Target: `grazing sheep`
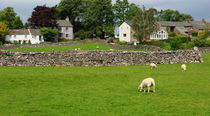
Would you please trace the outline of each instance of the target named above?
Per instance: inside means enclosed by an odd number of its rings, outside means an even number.
[[[156,69],[157,67],[157,65],[153,63],[151,63],[150,66],[151,69]]]
[[[75,50],[78,50],[76,47]]]
[[[155,92],[155,80],[152,78],[146,78],[146,80],[145,78],[139,86],[138,89],[141,93],[142,90],[144,90],[145,93],[146,89],[147,87],[148,89],[148,94],[150,91],[150,87],[153,86],[153,92]]]
[[[110,49],[110,51],[113,51],[113,49]]]
[[[182,71],[186,72],[187,68],[185,64],[182,64],[181,67]]]
[[[79,47],[77,50],[81,50]]]
[[[99,49],[99,46],[96,46],[96,49]]]

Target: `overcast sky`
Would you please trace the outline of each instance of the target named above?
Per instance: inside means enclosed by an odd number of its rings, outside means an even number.
[[[209,21],[210,21],[210,12],[209,14],[210,8],[210,0],[127,0],[140,6],[145,5],[147,9],[148,8],[152,7],[158,9],[158,10],[163,9],[169,9],[178,10],[182,13],[184,13],[191,14],[195,19],[196,20],[200,20],[203,18],[204,18]],[[25,23],[30,16],[33,10],[33,8],[37,6],[38,5],[42,5],[46,4],[48,6],[53,6],[59,3],[61,1],[59,0],[0,0],[0,10],[1,10],[9,6],[13,7],[18,16],[20,16],[23,21]],[[115,0],[113,0],[114,3]]]

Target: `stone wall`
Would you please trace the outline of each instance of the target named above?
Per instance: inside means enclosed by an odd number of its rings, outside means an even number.
[[[170,51],[148,52],[144,52],[112,51],[79,51],[57,52],[48,52],[50,53],[44,52],[16,52],[0,51],[0,66],[104,66],[125,65],[142,65],[149,64],[152,62],[159,64],[164,64],[185,63],[198,62],[202,62],[202,59],[199,53],[199,52],[191,50],[187,50],[185,51]]]
[[[200,47],[202,48],[198,48],[201,53],[210,53],[210,47]]]

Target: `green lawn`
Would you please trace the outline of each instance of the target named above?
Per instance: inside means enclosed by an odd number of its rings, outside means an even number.
[[[187,64],[188,69],[187,72],[182,72],[180,68],[181,64],[167,65],[158,65],[158,70],[150,70],[149,66],[123,66],[101,67],[0,67],[0,116],[70,116],[92,116],[96,115],[101,116],[120,116],[118,115],[137,116],[147,115],[166,116],[168,115],[173,116],[183,115],[192,116],[210,116],[210,54],[203,54],[204,63],[197,63]],[[141,93],[137,91],[138,86],[143,79],[150,76],[156,79],[156,93]]]
[[[53,48],[54,50],[55,51],[63,51],[74,50],[78,48],[82,49],[80,50],[111,50],[109,49],[118,50],[120,49],[114,49],[110,47],[103,45],[105,44],[93,42],[89,42],[84,44],[79,45],[63,46],[58,46],[44,47],[28,48],[13,49],[9,49],[6,51],[18,51],[23,52],[21,51],[34,52],[52,52]],[[129,49],[125,49],[121,51],[151,51],[149,50],[137,49],[127,50]],[[99,46],[99,48],[97,49],[96,48],[96,46]]]

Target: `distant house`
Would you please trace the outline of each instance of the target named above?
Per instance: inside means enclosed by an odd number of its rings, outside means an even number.
[[[161,21],[156,23],[157,26],[159,30],[157,32],[153,32],[150,36],[150,40],[161,40],[168,39],[168,32],[182,33],[183,34],[191,36],[192,32],[197,32],[205,30],[206,24],[210,24],[203,19],[202,21],[190,21],[186,20],[185,22],[179,22]],[[137,40],[133,37],[134,31],[133,31],[131,26],[132,24],[132,22],[124,22],[120,25],[119,30],[119,40],[121,41],[132,42],[136,42]]]
[[[133,37],[134,32],[131,26],[133,24],[130,22],[125,22],[121,24],[119,28],[119,39],[120,41],[131,42],[135,42],[139,41],[137,39]],[[159,40],[168,39],[168,34],[166,30],[164,29],[160,29],[160,30],[151,34],[150,37],[151,40]]]
[[[69,39],[73,39],[74,37],[73,30],[73,26],[69,20],[68,16],[65,20],[57,20],[58,27],[59,33],[58,37],[61,38]]]
[[[29,43],[34,44],[41,44],[39,43],[44,42],[43,36],[41,34],[39,29],[11,29],[10,31],[9,29],[9,34],[6,36],[5,40],[9,42],[13,42],[11,43],[18,42],[16,43],[20,44],[24,43],[24,41],[27,43],[31,42]]]
[[[203,31],[205,29],[206,25],[208,22],[207,23],[204,19],[201,21],[191,21],[187,20],[184,22],[177,22],[163,21],[157,22],[158,27],[162,29],[168,30],[170,32],[180,33],[188,35],[190,35],[193,33],[191,32],[196,32]]]

